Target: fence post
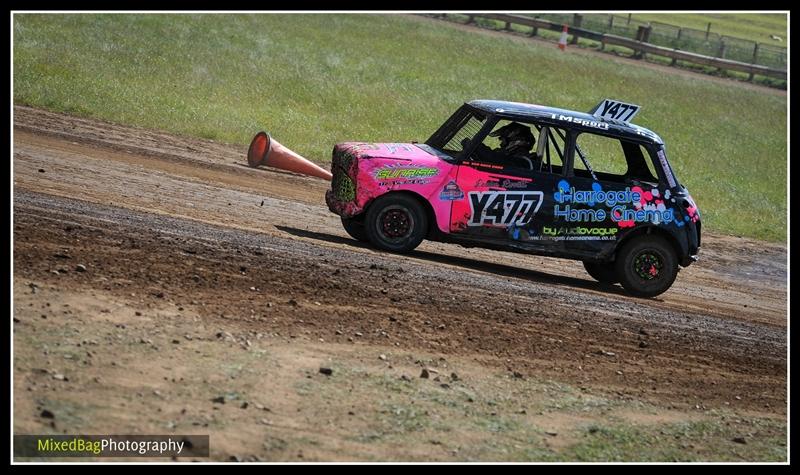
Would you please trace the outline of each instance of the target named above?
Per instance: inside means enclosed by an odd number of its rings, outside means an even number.
[[[573,15],[573,26],[576,27],[580,27],[582,22],[582,15],[576,13],[576,14]],[[577,44],[578,40],[578,35],[574,33],[572,35],[572,40],[571,38],[570,44]]]
[[[649,43],[649,38],[652,30],[652,26],[648,23],[644,29],[644,31],[643,36],[641,41],[645,43]]]
[[[678,27],[680,28],[678,28],[677,39],[680,40],[682,33],[682,28]]]
[[[754,48],[753,54],[751,62],[752,64],[756,64],[758,55],[759,43],[756,42]],[[747,80],[752,82],[754,78],[754,73],[751,71]]]
[[[707,42],[708,39],[710,34],[711,25],[711,22],[709,22],[707,28],[706,34],[705,38]]]
[[[529,36],[532,37],[536,36],[538,32],[538,27],[534,27],[536,26],[532,27],[532,30]]]
[[[721,38],[719,50],[718,49],[717,56],[719,58],[724,59],[724,54],[726,49],[726,45],[724,39],[725,38]]]
[[[637,32],[636,37],[636,41],[647,43],[649,40],[649,38],[652,28],[650,24],[639,26]],[[644,51],[640,50],[636,50],[633,56],[634,59],[644,59],[645,55]]]
[[[609,17],[608,28],[610,32],[613,28],[614,15],[613,14],[609,14]]]
[[[725,49],[726,51],[726,45],[724,39],[724,37],[720,37],[720,46],[716,57],[721,58],[719,59],[724,59]],[[724,76],[725,71],[724,68],[720,67],[717,69],[717,73],[718,72]]]
[[[632,14],[629,13],[627,20],[627,25],[629,25],[631,21]]]
[[[466,23],[467,24],[475,23],[474,22],[474,15],[470,15],[472,14],[468,15],[468,19]]]
[[[510,22],[506,21],[504,30],[509,31],[510,31],[511,27],[511,26]]]
[[[635,37],[635,41],[641,41],[641,39],[643,35],[643,26],[639,26]],[[634,54],[633,54],[632,58],[636,59],[640,59],[641,57],[641,51],[639,50],[634,50]]]

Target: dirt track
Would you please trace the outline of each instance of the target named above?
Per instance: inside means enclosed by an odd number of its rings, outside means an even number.
[[[37,396],[35,369],[54,363],[33,344],[36,325],[55,325],[56,309],[40,307],[37,295],[47,292],[55,303],[82,296],[116,302],[120,308],[193,315],[193,326],[242,334],[275,334],[287,339],[340,348],[419,352],[475,363],[479,368],[572,385],[582,391],[609,394],[671,410],[731,410],[757,417],[786,419],[786,248],[727,236],[704,235],[700,262],[681,271],[673,288],[655,300],[631,299],[619,287],[603,288],[590,279],[577,262],[426,243],[408,257],[379,253],[350,239],[323,203],[327,181],[245,166],[245,149],[49,113],[24,107],[14,107],[14,233],[15,323],[15,431],[35,430],[43,423],[37,412],[45,399]],[[81,325],[82,338],[101,338]],[[91,368],[104,378],[101,365]],[[75,272],[78,262],[87,272]]]

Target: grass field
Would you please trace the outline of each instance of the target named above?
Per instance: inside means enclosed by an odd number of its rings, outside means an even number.
[[[633,20],[650,22],[654,21],[671,24],[676,26],[706,31],[710,22],[711,24],[710,32],[725,36],[735,37],[772,45],[786,47],[788,38],[787,29],[787,15],[782,13],[645,13],[632,14]],[[779,36],[781,40],[772,39],[771,35]]]
[[[650,22],[657,22],[665,25],[657,25],[656,30],[665,33],[673,29],[677,33],[678,28],[698,30],[697,32],[685,32],[689,35],[697,36],[708,31],[716,38],[716,35],[753,41],[778,47],[786,47],[788,36],[788,21],[786,13],[695,13],[654,12],[650,13],[635,13],[631,14],[623,13],[615,13],[613,23],[616,28],[631,28],[634,34],[639,25]],[[605,27],[609,21],[609,13],[583,13],[584,26],[599,31],[600,26]],[[542,17],[554,21],[571,23],[573,14],[558,14],[540,13]],[[775,40],[772,35],[781,37]],[[594,24],[597,28],[589,27]],[[601,31],[608,31],[604,27]]]
[[[699,204],[707,230],[777,241],[786,240],[787,97],[775,91],[760,91],[735,82],[727,84],[619,63],[604,56],[562,53],[557,48],[523,39],[463,31],[455,25],[402,15],[121,15],[66,15],[27,14],[14,16],[14,102],[22,104],[244,145],[257,130],[267,129],[282,143],[311,159],[328,160],[333,143],[349,140],[382,141],[424,141],[459,104],[478,97],[537,103],[585,111],[607,96],[643,105],[636,122],[659,133],[665,140],[673,168]]]

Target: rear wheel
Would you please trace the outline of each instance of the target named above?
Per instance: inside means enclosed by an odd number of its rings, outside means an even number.
[[[355,239],[362,242],[366,242],[369,241],[364,224],[362,220],[358,220],[354,218],[346,218],[342,217],[341,219],[343,227],[348,234]]]
[[[417,200],[407,195],[399,194],[387,194],[375,200],[368,209],[364,223],[369,241],[378,248],[389,251],[402,253],[411,251],[419,245],[426,235],[428,230],[428,220],[425,211]]]
[[[616,263],[616,271],[624,288],[632,295],[640,297],[653,297],[664,292],[673,284],[678,272],[678,261],[675,249],[661,236],[647,235],[635,239],[624,245],[617,256]]]
[[[585,268],[589,275],[599,282],[605,284],[613,285],[621,281],[617,275],[614,263],[599,263],[587,261],[583,262]]]

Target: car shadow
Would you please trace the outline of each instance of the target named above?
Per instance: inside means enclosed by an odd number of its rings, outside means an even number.
[[[566,276],[556,275],[534,270],[494,263],[462,257],[433,253],[419,250],[415,250],[405,255],[433,262],[454,265],[467,269],[485,272],[505,277],[519,278],[531,281],[587,289],[612,294],[627,296],[628,294],[618,285],[612,285],[602,284],[592,279],[582,279]],[[313,231],[299,229],[286,226],[275,226],[280,230],[296,236],[339,244],[344,244],[352,247],[374,249],[369,243],[361,242],[351,238]]]

